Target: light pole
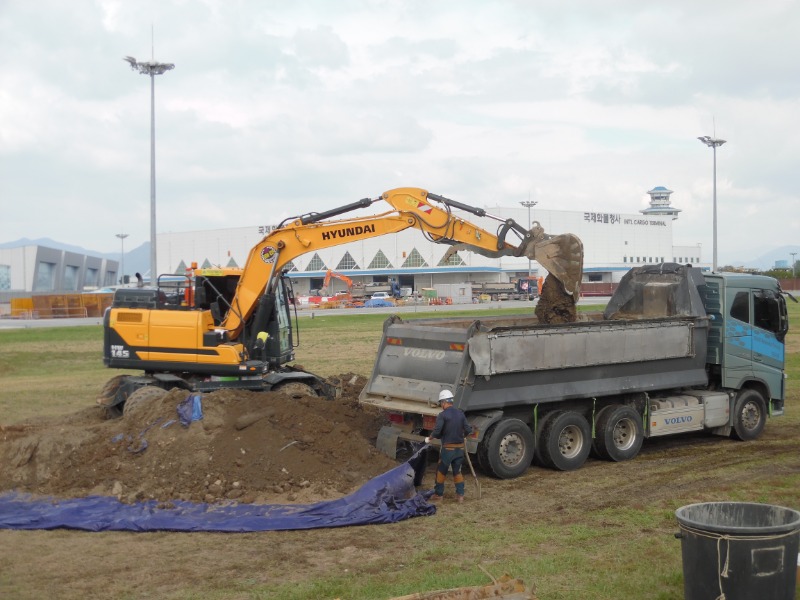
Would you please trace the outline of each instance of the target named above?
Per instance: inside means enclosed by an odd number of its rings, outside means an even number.
[[[712,271],[716,272],[718,267],[717,240],[717,198],[716,163],[716,148],[726,143],[726,140],[719,139],[708,136],[702,136],[697,138],[703,143],[713,149],[713,260]]]
[[[792,256],[792,280],[793,288],[797,289],[796,288],[795,281],[795,266],[796,264],[795,257],[797,253],[795,252],[789,254]]]
[[[124,285],[124,276],[125,278],[124,269],[124,239],[130,235],[123,233],[115,234],[115,236],[121,240],[120,270],[121,274],[120,283]]]
[[[528,229],[532,228],[531,213],[531,208],[537,204],[537,202],[529,200],[527,201],[520,201],[520,204],[528,209]],[[532,276],[531,260],[529,257],[528,264],[529,262],[528,268],[528,272],[529,280]],[[529,283],[530,286],[530,280]]]
[[[155,173],[155,121],[154,98],[154,76],[162,74],[169,70],[174,69],[175,65],[171,63],[159,63],[153,60],[146,62],[137,62],[135,58],[128,56],[123,59],[129,63],[132,69],[142,74],[149,75],[151,80],[151,179],[150,183],[151,199],[150,238],[150,285],[157,285],[156,236],[156,196]]]

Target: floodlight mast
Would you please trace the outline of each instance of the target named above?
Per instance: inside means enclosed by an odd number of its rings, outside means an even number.
[[[726,140],[718,139],[708,136],[702,136],[697,138],[700,141],[713,149],[713,262],[712,269],[714,273],[718,270],[717,250],[717,188],[716,165],[716,148],[726,143]]]
[[[129,234],[123,233],[119,233],[114,235],[121,240],[120,266],[121,275],[119,283],[124,285],[125,281],[124,280],[125,276],[124,269],[124,239],[129,236]]]
[[[154,97],[154,75],[160,75],[176,67],[171,63],[160,63],[153,60],[146,62],[139,62],[135,58],[128,56],[122,59],[127,61],[133,70],[145,75],[149,75],[151,80],[151,179],[150,184],[151,200],[150,207],[151,211],[150,222],[150,285],[157,285],[157,263],[156,240],[156,195],[155,172],[155,120]]]
[[[528,209],[528,228],[532,227],[531,216],[531,208],[539,203],[536,201],[531,201],[529,197],[529,201],[520,201],[520,204]],[[532,276],[532,269],[531,260],[529,257],[528,262],[528,274],[529,280]]]

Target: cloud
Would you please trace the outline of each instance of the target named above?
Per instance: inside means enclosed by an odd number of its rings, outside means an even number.
[[[165,231],[241,226],[273,216],[322,210],[403,185],[419,186],[474,204],[514,204],[531,194],[542,208],[634,212],[647,205],[646,191],[659,184],[674,190],[673,203],[683,211],[674,229],[676,240],[711,245],[711,153],[695,137],[714,134],[729,140],[717,153],[722,250],[737,253],[767,242],[778,246],[794,241],[798,203],[799,100],[800,4],[786,0],[767,0],[756,5],[680,0],[652,5],[629,0],[562,2],[371,0],[272,4],[245,0],[63,3],[43,0],[33,3],[10,1],[0,9],[0,182],[4,211],[0,239],[47,237],[113,252],[117,242],[102,223],[119,222],[130,228],[132,248],[149,237],[150,81],[120,60],[126,55],[175,63],[177,68],[155,79],[158,224]],[[40,206],[35,219],[22,207],[33,202]]]

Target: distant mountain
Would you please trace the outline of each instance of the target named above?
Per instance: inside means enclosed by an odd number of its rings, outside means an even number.
[[[800,246],[784,246],[780,248],[773,249],[756,258],[750,258],[729,263],[733,266],[743,266],[763,270],[768,270],[774,267],[777,261],[784,261],[791,267],[792,258],[791,253],[796,253],[795,260],[800,260]]]
[[[5,249],[36,245],[72,252],[98,257],[111,258],[111,256],[107,255],[80,247],[61,243],[49,238],[41,238],[35,239],[21,238],[18,240],[10,242],[0,243],[0,247]],[[115,257],[119,258],[119,252]]]
[[[15,241],[0,243],[0,249],[7,249],[35,245],[102,258],[115,261],[120,261],[120,252],[102,253],[80,247],[62,243],[48,238],[31,239],[27,238],[21,238]],[[150,245],[148,241],[124,254],[124,268],[127,274],[132,277],[137,272],[144,274],[150,273]]]

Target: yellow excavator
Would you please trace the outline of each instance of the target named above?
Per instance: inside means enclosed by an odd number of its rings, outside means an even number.
[[[464,249],[490,257],[515,256],[536,260],[562,284],[565,295],[577,297],[582,274],[583,250],[581,241],[572,234],[549,236],[536,223],[528,230],[511,219],[498,218],[481,209],[417,188],[400,188],[387,191],[377,198],[367,198],[327,211],[307,214],[285,220],[252,248],[243,269],[198,270],[188,273],[183,285],[158,278],[156,287],[119,289],[104,317],[104,364],[111,369],[137,369],[144,374],[115,376],[104,387],[97,400],[109,416],[120,416],[135,406],[161,396],[174,387],[200,392],[227,388],[272,391],[281,390],[290,395],[311,394],[334,396],[337,387],[320,377],[288,364],[294,360],[295,336],[292,325],[293,292],[284,268],[299,255],[325,248],[417,228],[431,241],[453,246],[451,251]],[[454,214],[453,209],[498,221],[499,226],[493,234]],[[339,219],[334,217],[381,203],[387,203],[389,210],[376,215]]]

